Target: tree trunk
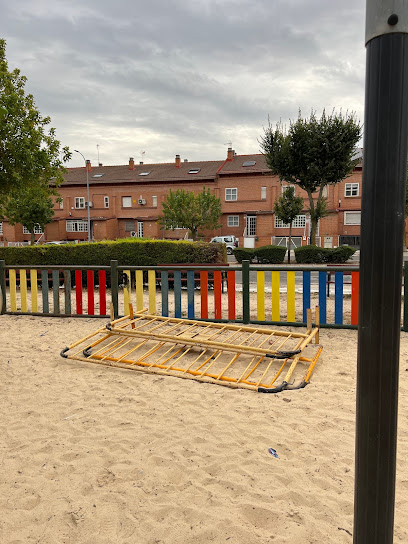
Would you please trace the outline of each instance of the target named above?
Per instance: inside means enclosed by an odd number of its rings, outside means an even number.
[[[316,239],[317,223],[317,219],[315,216],[315,203],[312,196],[312,193],[308,192],[308,194],[310,209],[309,207],[311,222],[310,241],[310,245],[316,245]]]
[[[292,229],[292,223],[291,221],[289,228],[289,235],[288,252],[288,263],[290,263],[290,255],[291,247]]]
[[[35,235],[36,234],[32,233],[30,235],[30,245],[34,245],[35,241]]]

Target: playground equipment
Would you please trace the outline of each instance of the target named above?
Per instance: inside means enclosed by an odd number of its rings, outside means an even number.
[[[306,332],[292,332],[261,327],[236,325],[150,315],[142,311],[133,314],[133,307],[129,304],[129,315],[112,321],[92,334],[63,349],[60,355],[65,358],[184,378],[236,388],[244,388],[266,393],[275,393],[287,389],[294,389],[306,387],[315,366],[323,347],[319,345],[312,346],[312,341],[319,342],[318,307],[316,311],[316,325],[312,325],[311,310],[308,311],[308,326]]]

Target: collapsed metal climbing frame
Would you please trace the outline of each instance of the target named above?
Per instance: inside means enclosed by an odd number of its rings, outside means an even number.
[[[130,315],[110,322],[107,326],[65,348],[60,354],[65,358],[127,368],[151,373],[181,377],[237,388],[243,388],[269,393],[304,387],[308,382],[322,350],[320,345],[312,345],[313,340],[318,341],[319,326],[312,327],[310,310],[307,332],[292,332],[260,327],[235,325],[149,315],[143,312],[135,313],[130,308]]]

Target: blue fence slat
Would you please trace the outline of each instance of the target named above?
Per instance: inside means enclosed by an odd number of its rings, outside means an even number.
[[[327,277],[327,273],[322,270],[319,274],[319,296],[320,318],[320,323],[327,324],[327,306],[326,297]]]
[[[343,272],[335,272],[335,324],[343,324]]]
[[[174,274],[174,290],[175,312],[175,317],[177,318],[181,318],[181,271],[175,269]]]
[[[303,322],[307,322],[307,309],[310,309],[311,305],[311,275],[310,271],[304,271],[303,274]]]
[[[53,288],[53,313],[58,315],[60,312],[59,290],[59,271],[57,270],[53,270],[52,272]]]
[[[195,318],[194,299],[194,287],[195,283],[194,276],[194,271],[187,271],[187,285],[188,307],[188,317],[189,319],[193,319]]]
[[[48,271],[43,269],[41,272],[42,293],[43,305],[43,313],[49,313],[49,309],[48,288]]]
[[[168,317],[169,315],[169,307],[168,296],[169,292],[168,279],[168,271],[161,271],[161,287],[162,309],[162,316]]]

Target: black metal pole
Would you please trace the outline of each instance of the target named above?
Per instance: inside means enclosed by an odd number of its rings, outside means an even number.
[[[360,269],[360,281],[357,386],[355,503],[354,508],[354,544],[392,544],[394,519],[399,356],[401,317],[401,298],[403,243],[408,126],[408,4],[402,0],[367,0],[367,47],[363,181]]]

